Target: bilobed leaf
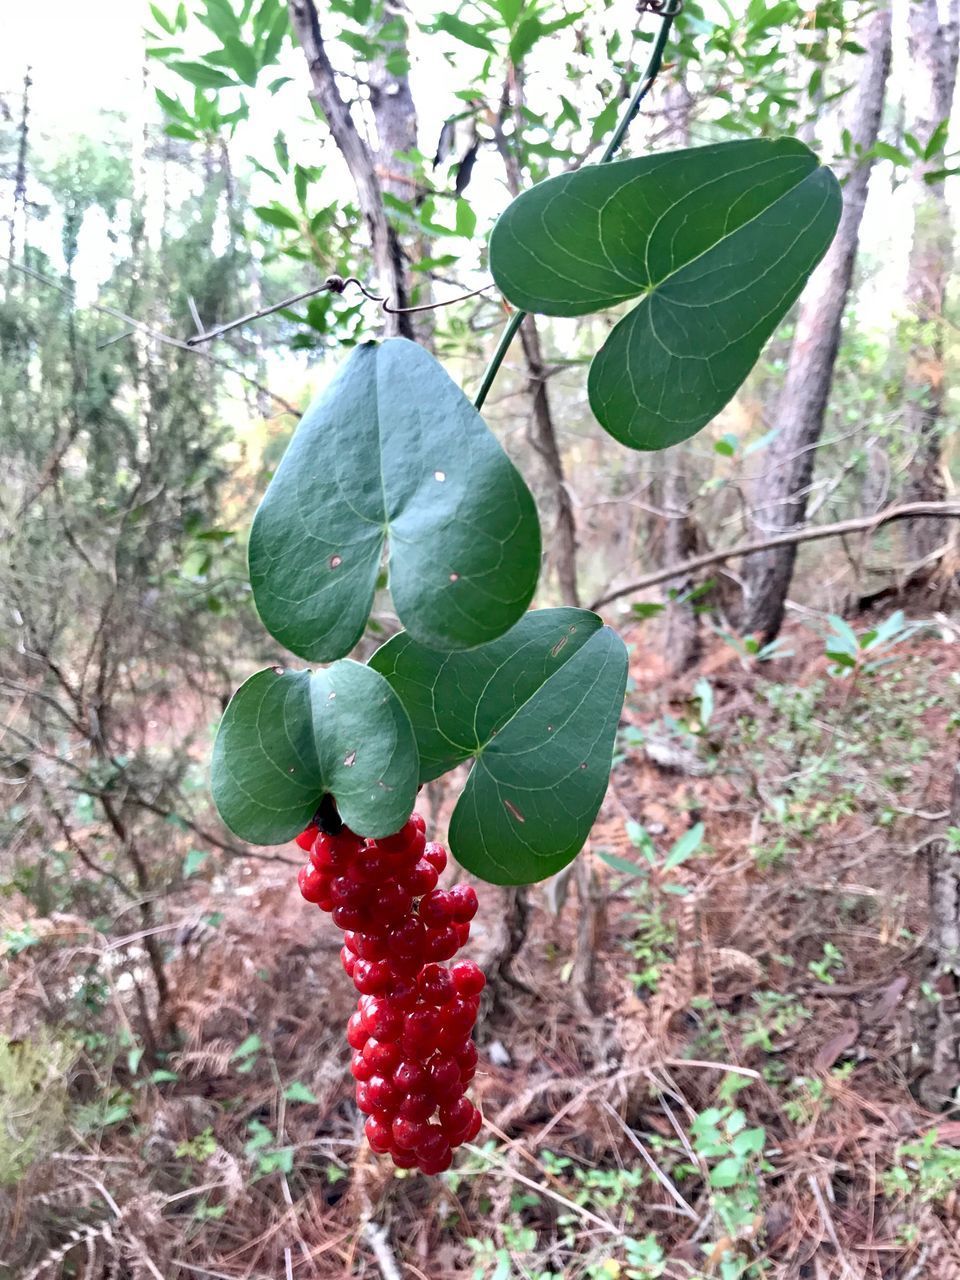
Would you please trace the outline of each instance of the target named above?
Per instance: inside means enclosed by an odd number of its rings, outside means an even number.
[[[390,682],[411,718],[421,759],[421,781],[429,780],[472,757],[475,762],[448,828],[451,850],[463,867],[493,884],[522,884],[541,880],[565,866],[583,846],[606,790],[626,681],[627,659],[623,641],[593,613],[569,608],[532,611],[499,640],[464,653],[442,654],[426,649],[404,633],[393,638],[374,655],[370,664]]]
[[[589,377],[590,404],[602,425],[620,442],[637,449],[661,449],[695,434],[731,399],[833,238],[842,205],[838,182],[802,142],[782,139],[726,143],[590,167],[551,178],[518,197],[497,221],[490,243],[490,265],[497,284],[513,305],[536,313],[575,317],[641,297],[640,303],[615,326],[592,364]]]
[[[521,477],[470,402],[426,349],[404,338],[358,347],[303,417],[255,516],[249,543],[249,568],[256,606],[267,629],[290,650],[311,661],[329,661],[348,653],[362,635],[370,611],[385,548],[389,550],[389,584],[397,614],[412,636],[424,644],[440,650],[465,649],[499,637],[520,618],[531,599],[539,573],[540,539],[535,504]]]
[[[418,759],[413,731],[401,703],[385,680],[369,668],[346,659],[318,672],[265,669],[252,677],[235,693],[221,721],[212,757],[212,794],[223,821],[240,838],[256,844],[279,844],[291,839],[309,824],[324,794],[332,794],[345,824],[366,836],[387,835],[399,829],[412,811],[417,787]]]

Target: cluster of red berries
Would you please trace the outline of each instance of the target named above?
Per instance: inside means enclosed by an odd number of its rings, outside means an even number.
[[[458,885],[446,892],[436,887],[448,857],[442,845],[426,841],[424,820],[416,812],[397,834],[369,841],[344,828],[335,836],[310,826],[296,841],[311,857],[297,877],[302,897],[330,913],[344,934],[341,962],[361,996],[347,1025],[347,1040],[354,1052],[351,1066],[359,1109],[366,1114],[365,1133],[374,1152],[389,1153],[397,1166],[436,1175],[450,1167],[453,1148],[476,1137],[482,1117],[464,1093],[476,1070],[477,1052],[471,1038],[485,979],[476,963],[466,960],[444,966],[466,942],[479,901],[471,886]]]

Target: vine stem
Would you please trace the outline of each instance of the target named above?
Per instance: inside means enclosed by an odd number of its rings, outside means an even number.
[[[645,71],[598,163],[603,164],[612,160],[621,146],[640,105],[651,89],[661,68],[664,52],[672,25],[682,6],[679,0],[674,0],[661,14],[661,26],[657,36]],[[478,411],[484,403],[512,342],[528,313],[521,311],[515,311],[503,331],[495,351],[486,369],[474,402]]]

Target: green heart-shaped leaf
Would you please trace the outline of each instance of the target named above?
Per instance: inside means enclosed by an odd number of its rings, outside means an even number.
[[[593,613],[569,608],[533,611],[497,641],[465,653],[443,654],[427,650],[406,634],[397,635],[374,654],[370,664],[392,684],[411,718],[421,757],[421,781],[431,779],[472,756],[476,761],[452,818],[449,833],[452,853],[464,867],[489,882],[503,884],[533,883],[555,873],[574,857],[585,841],[606,791],[627,674],[626,650],[620,638]]]
[[[219,727],[212,758],[212,793],[223,821],[240,838],[256,844],[279,844],[291,839],[310,823],[324,794],[333,794],[343,821],[356,832],[375,837],[393,833],[401,827],[413,809],[417,789],[418,759],[415,739],[408,716],[388,683],[372,669],[345,659],[317,672],[265,669],[247,680],[232,698]]]
[[[696,433],[731,399],[834,237],[842,205],[838,181],[800,141],[782,139],[725,143],[595,166],[551,178],[519,196],[497,221],[490,243],[490,264],[495,281],[509,301],[526,311],[561,316],[579,316],[643,295],[640,304],[616,325],[590,367],[590,404],[602,426],[620,442],[637,449],[662,449]]]
[[[385,547],[389,546],[390,586],[396,610],[405,627],[423,643],[442,650],[470,648],[503,634],[522,615],[534,592],[540,565],[540,533],[534,501],[522,479],[471,403],[427,351],[404,338],[359,347],[303,417],[256,514],[249,543],[250,578],[259,615],[271,634],[294,653],[311,661],[328,661],[346,655],[361,637],[369,615]]]

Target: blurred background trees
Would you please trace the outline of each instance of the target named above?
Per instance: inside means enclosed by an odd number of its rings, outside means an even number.
[[[396,331],[428,344],[472,393],[507,317],[485,270],[485,235],[511,195],[546,176],[597,159],[646,60],[656,21],[630,0],[485,0],[450,6],[385,0],[164,0],[58,14],[56,50],[41,15],[22,10],[0,58],[0,761],[0,936],[9,973],[0,992],[0,1100],[49,1089],[47,1115],[0,1147],[0,1184],[59,1195],[47,1156],[55,1148],[134,1159],[145,1200],[111,1219],[129,1274],[180,1275],[243,1244],[240,1220],[328,1185],[318,1219],[333,1216],[352,1157],[316,1010],[336,1003],[321,943],[281,916],[290,852],[240,848],[211,812],[205,781],[212,730],[230,690],[253,668],[286,660],[252,614],[243,547],[253,510],[303,408],[351,344]],[[847,1051],[897,1064],[863,1089],[888,1103],[893,1075],[935,1112],[960,1098],[956,808],[949,818],[957,681],[955,173],[956,1],[685,4],[657,88],[631,129],[624,155],[743,136],[801,135],[844,177],[846,209],[838,240],[740,395],[701,435],[659,457],[628,453],[603,436],[585,405],[585,361],[615,318],[526,322],[484,412],[537,493],[545,535],[540,604],[598,601],[635,647],[634,675],[608,807],[590,852],[578,861],[575,912],[563,881],[489,909],[488,961],[502,979],[487,1048],[515,1102],[528,1096],[508,1035],[551,1021],[530,990],[577,1009],[589,1031],[553,1028],[548,1079],[606,1080],[678,1035],[672,1056],[757,1063],[774,1099],[760,1120],[777,1144],[808,1139],[828,1109],[813,1083],[801,1097],[764,1046],[800,1042],[813,987],[855,985],[829,949],[871,932],[880,983],[911,973],[910,1045],[839,1049],[823,1070],[837,1120],[855,1105],[831,1072]],[[735,1258],[724,1275],[757,1274],[755,1217],[773,1241],[778,1203],[749,1152],[738,1167],[742,1206],[699,1235]],[[96,1219],[88,1204],[31,1219],[12,1190],[6,1207],[12,1274],[22,1275]],[[889,1134],[881,1155],[892,1178],[903,1174],[932,1259],[948,1212],[934,1193],[941,1156],[902,1155]],[[685,1093],[713,1136],[692,1139],[696,1177],[736,1138],[736,1074],[724,1098],[684,1078]],[[946,504],[940,515],[806,543],[805,532],[915,502]],[[659,1276],[657,1253],[681,1243],[645,1243],[648,1221],[626,1223],[616,1265]],[[545,1084],[499,1125],[514,1136],[548,1123],[567,1103]],[[522,1244],[503,1237],[449,1263],[485,1277]],[[831,907],[808,918],[793,896],[799,878],[831,887]],[[647,1139],[676,1180],[691,1155],[654,1127]],[[332,1108],[321,1137],[286,1110],[309,1097]],[[576,1173],[563,1194],[606,1214],[605,1192]],[[364,657],[397,625],[382,598],[360,651]],[[649,1101],[620,1083],[613,1102],[636,1125]],[[315,292],[212,340],[197,337],[315,288]],[[407,313],[386,312],[356,287],[324,288],[328,276],[351,277]],[[798,540],[744,557],[725,552],[784,532]],[[792,1170],[784,1181],[822,1223],[811,1188]],[[774,944],[766,934],[799,914],[808,930]],[[438,783],[424,801],[442,832],[447,797]],[[853,994],[831,1024],[837,1035],[862,1013]],[[692,1199],[698,1222],[720,1187],[708,1179]],[[243,896],[254,918],[248,938],[227,904]],[[725,963],[750,980],[724,1003]],[[569,1255],[615,1276],[582,1240]],[[566,1253],[536,1274],[578,1274]],[[644,868],[643,889],[622,878],[631,858]],[[843,1240],[863,1240],[853,1219],[838,1224]],[[828,866],[800,865],[823,845]],[[730,920],[759,921],[749,940]]]

